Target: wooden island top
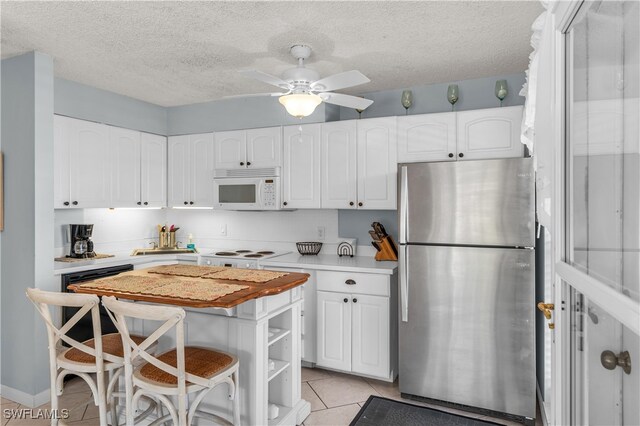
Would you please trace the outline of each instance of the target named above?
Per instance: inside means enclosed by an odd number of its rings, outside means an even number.
[[[214,273],[208,277],[169,275],[151,271],[157,268],[149,268],[140,270],[125,272],[115,276],[92,281],[69,285],[68,289],[77,293],[92,294],[100,296],[114,296],[118,298],[155,303],[198,308],[231,308],[250,300],[267,296],[276,295],[304,284],[309,279],[309,274],[288,272],[284,275],[265,282],[258,282],[216,278]],[[242,286],[242,288],[214,299],[201,299],[151,294],[142,286],[136,288],[135,284],[129,286],[126,291],[99,287],[122,281],[124,277],[131,277],[132,281],[143,279],[145,286],[154,287],[152,283],[169,283],[173,286],[182,284],[186,286],[190,284],[205,285],[212,288],[218,287],[223,288]],[[249,271],[269,271],[267,270],[252,270],[237,269],[238,275]],[[233,268],[227,268],[222,272],[226,274],[233,273]],[[206,266],[196,267],[190,265],[190,269],[199,268],[211,268]],[[156,289],[164,284],[157,284]]]

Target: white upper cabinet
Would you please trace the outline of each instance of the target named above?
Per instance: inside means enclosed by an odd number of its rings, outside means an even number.
[[[140,132],[116,127],[109,127],[109,149],[111,154],[110,158],[111,200],[108,207],[133,207],[141,204],[141,187],[140,183],[141,155],[141,137]]]
[[[190,172],[190,164],[189,135],[182,135],[180,136],[173,136],[168,138],[168,177],[167,182],[168,194],[167,205],[171,207],[189,206],[191,173]]]
[[[199,134],[169,137],[168,146],[168,207],[213,207],[213,190],[214,138],[212,133],[206,134]]]
[[[457,112],[457,148],[459,160],[468,160],[519,157],[524,156],[524,146],[520,140],[523,106],[517,106]]]
[[[385,117],[363,120],[357,120],[358,125],[357,132],[357,163],[358,209],[396,209],[397,202],[396,198],[397,160],[397,140],[396,117]]]
[[[189,200],[189,205],[197,207],[213,207],[213,178],[214,156],[214,143],[213,134],[208,133],[206,134],[190,135],[190,155],[191,159],[190,163],[191,171],[191,196]]]
[[[349,209],[357,209],[357,155],[356,123],[354,120],[325,123],[321,124],[321,153],[322,199],[321,204],[322,208]]]
[[[69,167],[70,207],[75,208],[110,207],[110,189],[111,185],[110,176],[109,127],[105,125],[82,120],[70,119],[69,146]]]
[[[401,116],[397,118],[398,134],[398,163],[432,161],[455,161],[457,155],[456,142],[456,113],[425,114],[408,116]]]
[[[247,167],[256,168],[263,168],[278,167],[282,165],[282,127],[271,127],[269,128],[263,128],[247,130],[246,139],[246,160]]]
[[[282,202],[284,208],[321,208],[320,159],[320,135],[321,124],[308,124],[307,125],[283,127],[283,149],[284,153],[283,166],[283,189]]]
[[[241,130],[237,131],[214,132],[214,145],[215,169],[231,169],[246,168],[246,131]]]
[[[282,165],[282,131],[281,127],[272,127],[247,130],[240,130],[217,132],[214,133],[215,144],[215,169],[232,169],[277,167]]]
[[[54,208],[67,208],[71,206],[70,185],[70,155],[69,151],[70,145],[70,141],[73,130],[72,125],[72,119],[62,116],[54,115]]]
[[[141,133],[141,201],[143,206],[154,207],[163,207],[167,205],[167,137],[146,133]]]

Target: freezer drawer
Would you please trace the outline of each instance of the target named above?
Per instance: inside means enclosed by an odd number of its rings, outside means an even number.
[[[401,303],[407,303],[406,320],[399,323],[400,391],[405,393],[533,418],[535,414],[534,286],[534,249],[516,249],[425,246],[401,246]]]
[[[455,245],[508,246],[533,247],[535,222],[534,211],[534,182],[531,158],[459,162],[421,163],[400,165],[399,175],[400,195],[399,205],[400,243],[422,243]]]

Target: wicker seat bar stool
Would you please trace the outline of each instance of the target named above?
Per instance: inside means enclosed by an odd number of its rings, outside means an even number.
[[[236,426],[240,424],[238,385],[238,373],[239,363],[236,356],[210,348],[184,346],[184,324],[185,312],[183,308],[118,301],[115,297],[103,297],[102,302],[118,329],[123,340],[124,353],[127,425],[132,426],[134,422],[134,413],[140,396],[147,396],[158,400],[167,407],[169,414],[159,418],[152,424],[159,424],[171,420],[174,425],[191,425],[196,417],[206,417]],[[219,385],[227,383],[229,399],[233,401],[231,419],[222,415],[198,410],[198,406],[209,392]],[[131,318],[164,322],[148,338],[141,343],[135,341],[129,334],[126,318]],[[175,328],[176,347],[155,357],[147,352],[147,348],[165,334]],[[142,357],[145,362],[134,368],[133,362]],[[194,398],[187,408],[189,394],[194,394]],[[171,396],[177,400],[177,408],[171,400]]]
[[[50,292],[32,288],[28,288],[26,293],[45,322],[47,329],[49,354],[50,374],[51,409],[57,411],[59,407],[58,397],[63,394],[65,376],[71,375],[79,376],[87,383],[92,393],[93,401],[98,408],[100,425],[107,426],[107,410],[111,407],[111,425],[117,425],[117,417],[114,397],[118,394],[113,390],[123,371],[124,364],[122,340],[118,332],[101,336],[101,329],[98,296],[92,295],[54,292]],[[93,339],[80,342],[68,336],[67,332],[81,320],[87,313],[91,313],[93,333]],[[57,327],[53,321],[50,306],[81,308],[63,326]],[[135,335],[130,338],[137,342],[142,342],[144,337]],[[108,384],[105,383],[105,372],[111,376]],[[51,418],[51,424],[56,425],[59,419]],[[148,415],[153,408],[150,404],[149,408],[143,415]],[[63,346],[62,342],[68,343],[69,348]],[[95,374],[96,380],[92,378],[91,374]]]

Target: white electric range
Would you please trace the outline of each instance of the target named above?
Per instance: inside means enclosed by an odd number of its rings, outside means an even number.
[[[251,269],[260,269],[260,260],[269,259],[289,253],[284,251],[278,251],[266,249],[262,250],[236,249],[226,250],[217,250],[213,252],[205,254],[201,254],[199,263],[202,265],[219,266],[224,266]]]

